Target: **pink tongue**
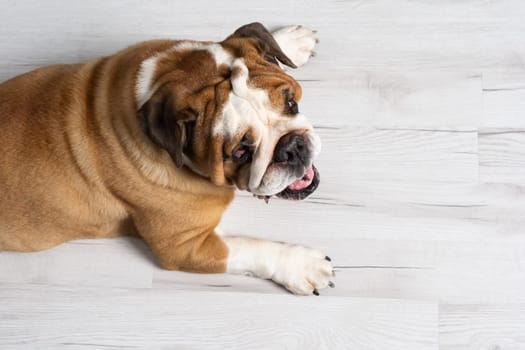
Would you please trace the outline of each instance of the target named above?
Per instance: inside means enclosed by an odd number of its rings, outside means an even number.
[[[302,178],[297,180],[290,185],[289,184],[288,189],[296,191],[297,190],[301,190],[309,186],[312,182],[314,178],[314,171],[312,166],[306,170],[305,173]]]

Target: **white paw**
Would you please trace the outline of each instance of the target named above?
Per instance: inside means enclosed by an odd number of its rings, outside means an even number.
[[[295,65],[299,67],[303,65],[315,54],[313,50],[318,40],[315,35],[316,32],[307,28],[297,25],[285,27],[271,33],[279,45],[281,49],[292,61]]]
[[[330,279],[334,275],[333,268],[329,258],[317,250],[295,245],[285,245],[280,253],[274,273],[271,277],[273,281],[282,285],[294,294],[307,295],[315,294],[318,295],[318,290],[329,286],[334,286]]]

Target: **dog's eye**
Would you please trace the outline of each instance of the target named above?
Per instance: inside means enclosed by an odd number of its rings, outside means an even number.
[[[298,105],[296,101],[292,98],[287,101],[287,109],[289,113],[293,114],[297,114],[298,112]]]
[[[250,146],[250,142],[246,135],[242,138],[240,145],[233,151],[232,156],[233,161],[238,164],[245,164],[249,162],[251,162],[253,153],[252,147]]]
[[[298,105],[296,101],[295,102],[295,97],[293,93],[292,93],[287,89],[282,93],[284,93],[285,101],[285,113],[294,115],[298,113]]]
[[[252,152],[249,148],[248,146],[239,146],[238,148],[233,151],[232,157],[233,161],[238,164],[245,164],[251,161],[252,159]]]

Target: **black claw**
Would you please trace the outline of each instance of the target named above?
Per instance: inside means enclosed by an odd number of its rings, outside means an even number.
[[[327,256],[325,256],[325,260],[329,261],[330,262],[331,262],[331,258]]]
[[[314,288],[313,293],[314,295],[319,296],[319,292],[315,289]]]
[[[334,288],[335,286],[335,284],[331,281],[329,281],[328,285],[330,288]]]

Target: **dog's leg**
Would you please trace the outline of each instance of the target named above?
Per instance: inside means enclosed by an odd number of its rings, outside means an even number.
[[[213,231],[200,233],[192,230],[183,233],[155,235],[143,234],[143,238],[150,247],[164,269],[203,273],[221,273],[244,274],[272,280],[277,283],[282,285],[292,293],[305,295],[318,294],[318,290],[333,285],[329,280],[333,275],[333,268],[329,258],[317,250],[301,246],[246,237],[220,236]]]
[[[226,272],[236,274],[244,274],[272,280],[281,285],[293,293],[303,295],[318,294],[318,290],[334,284],[329,280],[333,275],[333,268],[329,258],[317,250],[297,245],[251,238],[226,236],[222,238],[226,244],[229,252]]]
[[[168,270],[177,270],[198,273],[222,273],[226,272],[228,249],[224,241],[217,235],[213,232],[205,232],[199,233],[190,231],[183,234],[165,235],[161,240],[157,237],[152,239],[148,236],[143,236],[144,241],[149,245],[161,266]]]
[[[315,45],[318,41],[315,34],[316,32],[307,28],[297,25],[285,27],[271,33],[279,45],[282,51],[299,67],[305,64],[309,59],[311,57],[315,55],[314,49]]]
[[[166,213],[145,211],[134,217],[134,223],[140,235],[150,247],[162,267],[166,269],[203,273],[221,273],[246,274],[266,279],[270,279],[296,294],[318,294],[318,290],[332,285],[330,279],[333,275],[333,268],[329,258],[317,250],[301,246],[246,237],[222,236],[219,231],[209,228],[217,225],[222,211],[218,211],[212,217],[208,225],[202,225],[195,221],[188,220],[184,214],[175,212]],[[211,208],[206,214],[211,213]]]
[[[204,226],[195,220],[188,219],[183,211],[165,212],[161,209],[151,210],[142,209],[142,213],[134,215],[134,223],[139,235],[150,248],[163,269],[202,273],[224,273],[226,270],[228,254],[228,248],[225,243],[209,226],[216,226],[218,218],[208,225]],[[200,219],[204,218],[201,213]],[[193,213],[197,218],[197,214]]]

